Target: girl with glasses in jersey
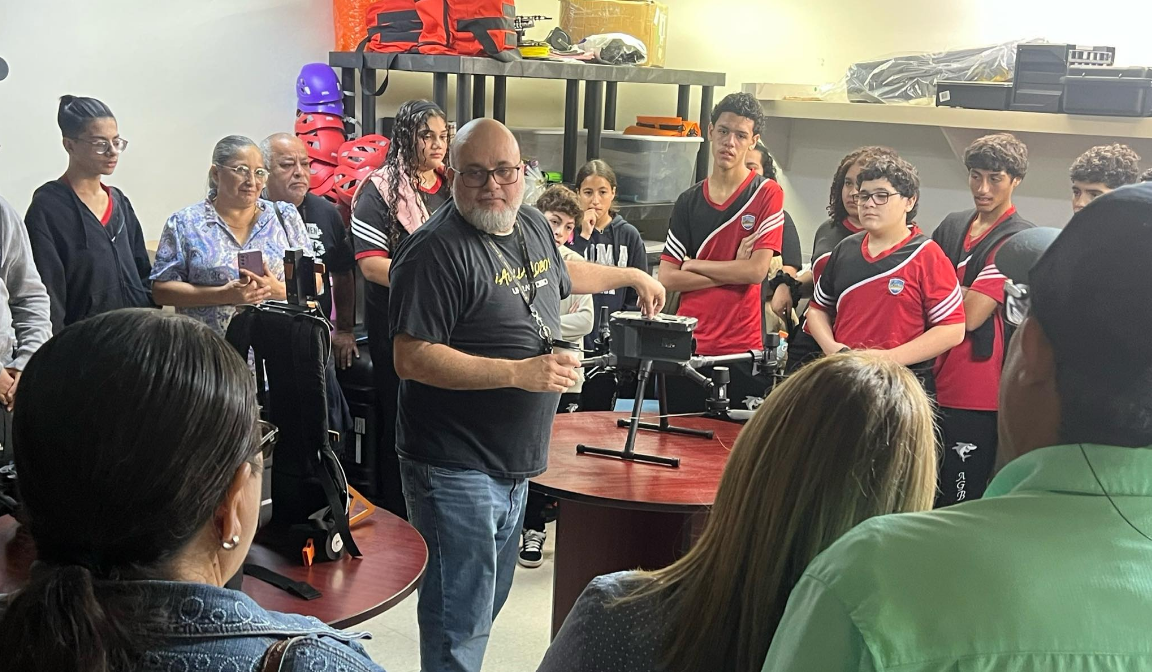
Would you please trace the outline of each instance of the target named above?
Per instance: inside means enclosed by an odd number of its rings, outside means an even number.
[[[178,312],[202,321],[223,336],[238,306],[286,298],[283,260],[286,249],[301,249],[310,256],[312,247],[301,217],[292,203],[263,200],[260,195],[268,176],[263,154],[257,145],[247,137],[232,135],[221,139],[213,149],[207,198],[172,215],[165,224],[158,247],[152,274],[154,297],[158,305],[174,306]],[[239,252],[261,252],[263,269],[261,273],[239,268]]]
[[[26,217],[26,222],[37,268],[50,296],[53,330],[58,331],[67,325],[96,314],[120,308],[152,306],[150,275],[151,267],[140,222],[127,196],[117,188],[104,184],[103,178],[113,174],[128,143],[120,134],[117,121],[109,107],[97,99],[65,95],[60,100],[57,118],[69,164],[60,178],[47,182],[35,192]]]

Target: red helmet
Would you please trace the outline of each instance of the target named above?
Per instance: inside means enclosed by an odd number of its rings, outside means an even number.
[[[370,166],[374,168],[379,168],[383,166],[385,159],[389,142],[387,138],[377,135],[370,135],[345,142],[340,149],[338,159],[339,165],[351,167]]]
[[[338,153],[345,140],[342,131],[326,128],[299,137],[306,146],[309,157],[315,161],[320,161],[335,166],[338,162]]]
[[[341,202],[350,204],[355,193],[362,181],[368,177],[374,170],[371,166],[365,165],[358,167],[351,167],[340,165],[334,170],[334,182],[333,189]]]
[[[316,186],[311,188],[310,192],[318,196],[329,197],[334,194],[333,189],[335,182],[335,175],[331,175]]]
[[[298,115],[295,124],[295,133],[299,136],[314,132],[320,129],[327,128],[337,129],[343,132],[344,128],[344,123],[341,117],[336,115],[321,113],[302,113]]]
[[[316,189],[322,186],[326,181],[331,182],[334,171],[334,166],[318,161],[312,161],[310,168],[310,189]],[[329,189],[332,187],[329,183]]]

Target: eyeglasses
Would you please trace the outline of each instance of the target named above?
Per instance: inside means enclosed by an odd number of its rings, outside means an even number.
[[[856,193],[850,198],[859,206],[863,206],[867,204],[869,200],[873,201],[876,205],[881,206],[885,205],[891,197],[901,195],[897,192],[889,192],[879,191],[870,193]]]
[[[86,143],[92,146],[96,154],[101,155],[106,155],[110,153],[113,148],[120,154],[128,147],[128,140],[118,137],[110,141],[105,139],[89,140],[84,140],[76,139],[80,142]]]
[[[1019,327],[1028,316],[1030,312],[1031,299],[1028,285],[1014,283],[1009,279],[1005,284],[1005,302],[1004,319],[1006,323],[1014,327]]]
[[[214,164],[218,169],[230,171],[245,181],[254,179],[259,182],[263,182],[267,180],[269,173],[265,168],[258,168],[253,171],[247,165],[229,166],[225,166],[218,164]]]
[[[270,460],[279,435],[279,428],[272,424],[263,420],[258,420],[258,426],[261,438],[259,445],[259,449],[262,455],[264,462]]]
[[[461,171],[452,167],[451,170],[460,176],[464,186],[471,188],[480,188],[487,184],[489,178],[494,179],[497,185],[508,185],[516,182],[522,168],[522,164],[508,167],[500,167],[492,170],[480,169],[472,169]]]

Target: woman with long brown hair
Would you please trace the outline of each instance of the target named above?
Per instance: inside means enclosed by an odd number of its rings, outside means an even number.
[[[624,572],[595,578],[582,594],[546,654],[539,672],[690,671],[759,672],[791,590],[810,561],[849,529],[872,516],[930,509],[934,497],[936,460],[931,403],[913,374],[905,367],[866,354],[850,353],[829,356],[802,369],[774,390],[737,439],[719,487],[713,509],[701,538],[687,555],[669,567],[653,572]]]

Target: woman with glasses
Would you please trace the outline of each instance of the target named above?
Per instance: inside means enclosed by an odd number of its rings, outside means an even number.
[[[258,525],[264,464],[274,445],[276,429],[259,422],[255,382],[236,350],[204,325],[187,318],[149,310],[131,309],[111,312],[68,327],[43,346],[26,368],[15,418],[16,455],[24,524],[35,545],[36,561],[27,583],[0,604],[0,639],[6,670],[82,670],[259,669],[271,646],[300,636],[290,647],[279,670],[312,670],[319,660],[330,669],[379,670],[358,642],[368,635],[336,631],[313,618],[267,611],[244,594],[224,587],[241,569]],[[68,422],[60,422],[59,408],[69,408]]]
[[[172,215],[165,224],[158,247],[152,275],[154,298],[159,305],[174,306],[178,312],[202,321],[223,336],[238,306],[286,298],[283,259],[286,249],[301,249],[311,255],[311,245],[299,213],[291,203],[264,200],[259,196],[269,176],[260,147],[249,138],[233,135],[221,139],[213,150],[207,198]],[[239,268],[238,253],[254,250],[262,253],[263,273]]]
[[[104,184],[101,178],[112,175],[128,142],[119,134],[117,122],[110,109],[98,99],[66,95],[61,98],[57,118],[68,157],[68,166],[63,176],[40,187],[35,193],[26,216],[26,222],[37,268],[50,296],[53,328],[58,331],[67,325],[93,315],[123,307],[148,307],[153,305],[149,278],[151,267],[140,223],[127,197],[118,189]]]

